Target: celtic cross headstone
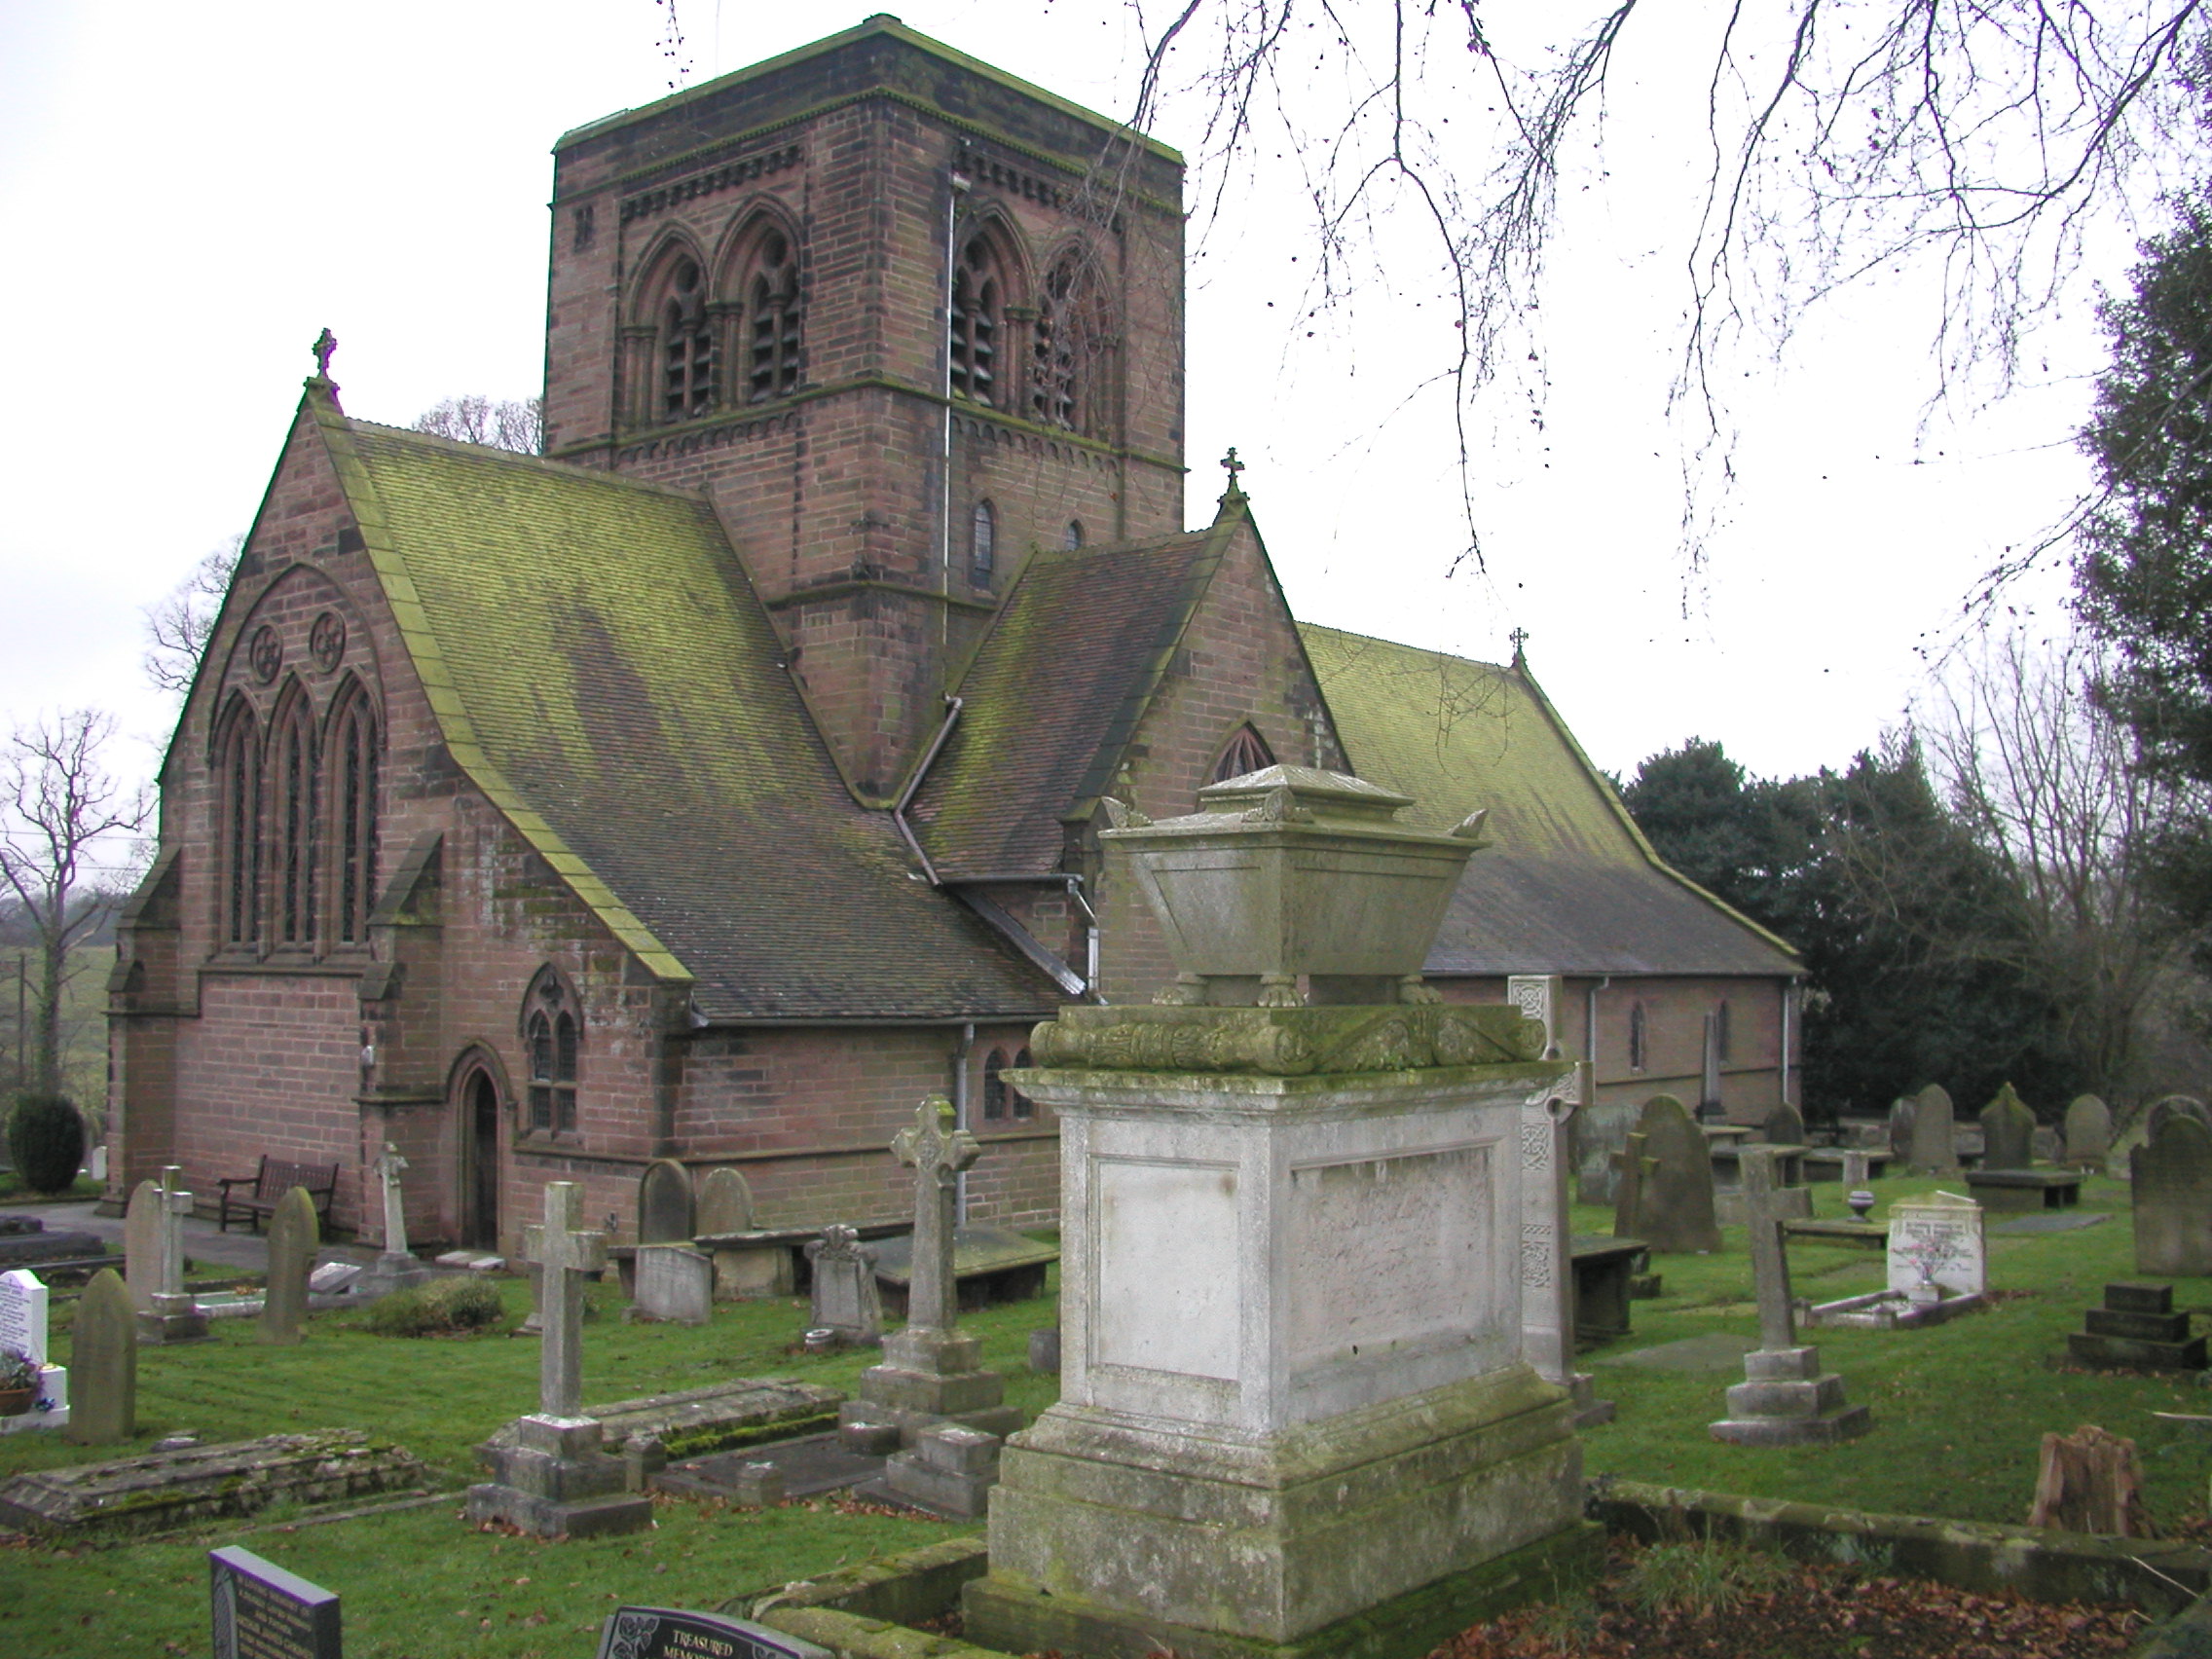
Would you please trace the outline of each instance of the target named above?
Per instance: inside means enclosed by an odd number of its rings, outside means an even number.
[[[978,1142],[968,1131],[954,1127],[954,1109],[947,1099],[935,1095],[917,1106],[914,1124],[899,1131],[891,1148],[900,1162],[915,1169],[915,1226],[908,1309],[909,1329],[949,1329],[954,1321],[956,1295],[954,1272],[954,1234],[957,1174],[975,1162],[981,1151]]]

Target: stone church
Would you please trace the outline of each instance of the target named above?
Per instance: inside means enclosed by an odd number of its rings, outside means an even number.
[[[268,1156],[340,1165],[335,1224],[376,1237],[365,1170],[387,1142],[406,1155],[412,1236],[511,1249],[544,1181],[570,1179],[628,1236],[641,1168],[656,1156],[743,1173],[762,1226],[891,1218],[908,1202],[885,1144],[922,1095],[946,1092],[986,1146],[964,1198],[977,1220],[1034,1221],[1056,1213],[1056,1128],[1014,1086],[1029,1027],[1070,999],[1145,1000],[1170,972],[1155,924],[1100,860],[1103,798],[1172,816],[1209,783],[1278,762],[1353,771],[1416,798],[1408,817],[1442,825],[1487,804],[1494,847],[1475,857],[1429,968],[1449,998],[1523,999],[1596,1074],[1594,1125],[1664,1087],[1751,1119],[1793,1091],[1795,957],[1659,863],[1528,674],[1294,623],[1234,467],[1211,524],[1184,529],[1182,163],[1172,150],[879,17],[811,47],[570,132],[556,146],[542,460],[350,420],[327,372],[309,380],[163,770],[159,856],[124,916],[110,997],[112,1197],[169,1161],[204,1196]]]

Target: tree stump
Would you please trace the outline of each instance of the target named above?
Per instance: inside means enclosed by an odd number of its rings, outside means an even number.
[[[2040,1472],[2028,1525],[2072,1531],[2126,1536],[2149,1536],[2153,1530],[2140,1500],[2141,1473],[2135,1443],[2092,1425],[2083,1425],[2071,1437],[2052,1433],[2043,1436]]]

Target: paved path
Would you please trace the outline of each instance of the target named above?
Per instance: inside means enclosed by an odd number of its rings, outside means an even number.
[[[184,1253],[190,1262],[211,1264],[243,1273],[265,1274],[268,1267],[267,1236],[244,1231],[220,1232],[215,1222],[192,1215],[183,1220]],[[92,1234],[105,1240],[118,1255],[124,1247],[126,1222],[121,1216],[99,1216],[94,1199],[79,1202],[17,1206],[24,1212],[40,1215],[49,1231],[73,1230]],[[325,1243],[317,1253],[317,1261],[343,1260],[372,1263],[377,1255],[375,1249]]]

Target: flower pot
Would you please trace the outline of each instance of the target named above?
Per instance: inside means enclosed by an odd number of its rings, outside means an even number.
[[[23,1415],[29,1411],[38,1393],[36,1386],[28,1384],[15,1387],[0,1387],[0,1417],[10,1417]]]

